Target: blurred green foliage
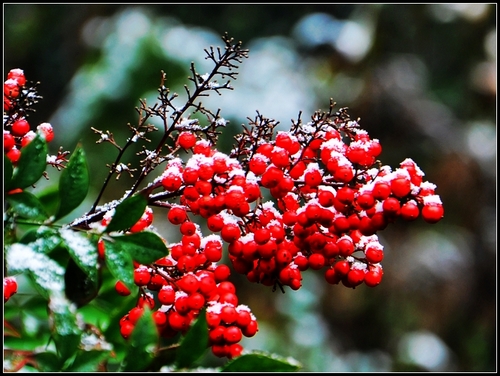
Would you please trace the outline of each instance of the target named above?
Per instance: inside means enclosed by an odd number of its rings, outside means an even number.
[[[243,62],[241,80],[256,89],[238,94],[240,87],[221,96],[238,99],[214,104],[231,121],[220,147],[229,148],[242,123],[264,104],[274,105],[284,128],[303,110],[303,120],[312,115],[306,111],[327,107],[330,96],[349,112],[383,146],[382,163],[395,167],[406,158],[413,158],[426,174],[425,179],[435,183],[445,206],[445,219],[432,227],[420,220],[413,224],[397,223],[379,235],[385,247],[384,282],[374,290],[363,286],[354,290],[327,285],[322,276],[307,271],[301,291],[283,293],[246,282],[244,277],[234,275],[241,301],[250,306],[261,324],[258,335],[242,344],[246,347],[271,351],[297,358],[307,371],[432,371],[491,372],[496,368],[496,4],[256,4],[150,4],[146,5],[106,4],[4,4],[4,78],[11,68],[22,68],[29,80],[40,81],[39,92],[44,98],[30,118],[32,123],[51,122],[57,136],[50,146],[73,150],[80,141],[88,154],[92,193],[98,190],[117,151],[109,145],[95,145],[97,137],[89,127],[112,131],[119,141],[128,137],[126,124],[137,121],[138,98],[153,98],[163,69],[168,75],[167,85],[182,94],[191,60],[202,65],[203,49],[218,42],[225,31],[250,49],[249,59]],[[124,175],[104,200],[119,198],[133,179]],[[45,317],[41,314],[28,320],[27,332],[35,332]],[[86,315],[104,319],[97,306],[86,309]],[[275,101],[258,102],[272,89]],[[287,103],[304,104],[286,113]],[[118,298],[110,294],[108,304]],[[240,113],[249,106],[253,109],[248,113]]]

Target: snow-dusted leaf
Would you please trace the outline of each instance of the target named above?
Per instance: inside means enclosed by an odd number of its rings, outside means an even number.
[[[14,194],[10,194],[5,197],[6,201],[10,204],[14,212],[21,217],[29,219],[45,219],[49,217],[44,207],[37,197],[31,193],[26,191],[24,191]]]
[[[57,229],[52,228],[47,226],[41,226],[37,228],[29,231],[21,238],[20,243],[29,244],[34,251],[38,253],[44,253],[46,254],[53,250],[56,246],[60,244],[62,240]]]
[[[15,243],[5,247],[7,264],[9,269],[9,273],[13,274],[26,272],[42,295],[48,300],[50,294],[64,291],[64,277],[65,269],[56,262],[46,255],[35,251],[35,246],[28,244]]]
[[[65,246],[68,250],[71,257],[73,259],[83,272],[87,274],[91,281],[97,283],[97,263],[98,259],[97,242],[96,240],[91,240],[86,233],[78,231],[74,231],[68,228],[60,228],[59,233]]]
[[[49,311],[49,323],[53,338],[58,352],[61,359],[67,359],[75,354],[79,346],[82,333],[81,329],[78,325],[78,321],[76,315],[76,306],[69,301],[61,292],[55,292],[50,295],[48,307]]]

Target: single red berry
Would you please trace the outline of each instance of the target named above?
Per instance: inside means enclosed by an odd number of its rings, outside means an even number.
[[[50,123],[44,122],[37,126],[37,130],[43,135],[47,143],[52,141],[54,137],[54,133],[52,125]]]
[[[131,334],[134,328],[134,324],[131,322],[127,320],[128,321],[124,321],[122,325],[120,327],[120,334],[121,334],[123,338],[128,339]]]
[[[11,98],[16,98],[19,96],[20,92],[20,86],[17,80],[13,79],[7,79],[4,83],[4,95]]]
[[[170,209],[168,214],[167,217],[170,222],[175,225],[178,225],[182,223],[188,219],[186,210],[182,207],[177,207],[175,206]]]
[[[383,250],[382,246],[372,246],[368,245],[365,251],[365,255],[368,262],[373,263],[378,263],[382,261],[384,256]]]
[[[5,154],[10,161],[14,164],[16,164],[20,158],[21,156],[21,151],[16,147],[14,147],[11,149]]]
[[[394,195],[395,196],[400,198],[404,197],[410,193],[411,189],[411,181],[405,178],[396,178],[391,181],[391,190]]]
[[[444,215],[444,209],[442,205],[443,204],[427,204],[423,206],[422,211],[422,216],[425,221],[432,224],[436,223],[442,219]]]
[[[229,243],[231,243],[235,241],[240,238],[241,234],[241,230],[237,224],[229,223],[225,224],[221,230],[221,236],[223,240]]]
[[[179,134],[177,142],[178,142],[179,146],[180,146],[185,149],[190,149],[195,146],[197,139],[196,135],[194,133],[185,131]]]
[[[119,295],[126,296],[130,295],[131,293],[131,292],[127,286],[120,280],[118,280],[115,284],[115,289]]]
[[[150,271],[145,267],[140,267],[134,270],[134,283],[139,286],[143,286],[148,284],[150,282],[151,276]]]
[[[30,131],[30,126],[26,119],[22,118],[17,120],[12,124],[11,133],[15,136],[19,137],[23,137],[24,135]]]
[[[152,315],[153,319],[155,322],[157,326],[161,327],[167,324],[167,316],[164,312],[160,311],[155,311]]]
[[[239,342],[242,338],[242,332],[240,328],[236,326],[232,325],[232,326],[227,327],[224,333],[224,338],[226,342],[226,343],[231,344]]]
[[[166,285],[160,289],[158,293],[158,298],[159,302],[163,305],[172,305],[175,301],[175,290],[170,285]]]
[[[356,286],[362,283],[364,279],[365,275],[365,274],[364,270],[358,269],[351,269],[347,274],[347,280],[352,287]]]
[[[14,137],[9,131],[5,130],[4,131],[4,152],[6,153],[8,152],[15,146],[16,142]]]
[[[412,221],[418,218],[420,212],[419,208],[417,204],[414,200],[410,200],[401,206],[400,214],[403,219],[407,221]]]
[[[320,253],[314,253],[309,256],[309,266],[314,270],[318,270],[324,267],[326,261],[324,256]]]
[[[25,75],[23,70],[19,68],[14,68],[10,70],[7,75],[7,79],[13,79],[17,81],[17,82],[20,86],[24,86],[26,82],[26,80]]]

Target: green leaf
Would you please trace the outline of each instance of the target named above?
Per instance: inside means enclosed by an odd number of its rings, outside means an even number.
[[[20,243],[26,244],[30,244],[30,246],[35,252],[40,253],[47,254],[55,248],[60,244],[62,240],[59,234],[58,230],[45,226],[41,226],[36,229],[30,230],[21,238]]]
[[[13,211],[21,217],[29,219],[47,219],[48,215],[46,212],[44,207],[37,197],[29,192],[24,191],[14,194],[10,194],[5,197],[7,202],[11,205]]]
[[[80,144],[77,146],[66,167],[62,172],[60,177],[59,186],[60,205],[55,219],[60,219],[74,210],[82,203],[88,193],[90,178],[84,151]]]
[[[157,347],[159,337],[157,328],[152,316],[152,314],[148,307],[146,306],[142,315],[137,322],[129,340],[130,342],[127,351],[127,353],[121,366],[121,372],[141,371],[145,371],[148,366],[152,361]]]
[[[46,168],[46,163],[48,151],[47,144],[44,138],[38,134],[37,134],[35,138],[27,145],[21,149],[21,155],[16,167],[14,169],[12,180],[9,188],[19,188],[24,189],[36,183],[42,176]]]
[[[12,184],[13,165],[9,158],[8,158],[4,156],[4,192],[7,192],[11,190]]]
[[[151,263],[167,255],[168,255],[168,250],[163,240],[156,234],[152,232],[144,231],[138,233],[121,236],[117,236],[112,238],[117,245],[125,252],[127,252],[131,256],[133,260],[146,265]]]
[[[61,359],[65,360],[74,355],[76,352],[80,343],[82,332],[77,323],[76,310],[69,300],[68,300],[60,293],[55,293],[50,296],[48,305],[49,313],[49,321],[52,334],[56,347]]]
[[[109,240],[104,239],[105,251],[105,263],[110,272],[116,280],[120,280],[132,291],[135,285],[133,275],[134,273],[133,260],[130,254],[126,250],[122,249],[123,242],[107,241]]]
[[[205,310],[203,309],[194,323],[189,329],[186,335],[184,336],[176,353],[176,359],[175,361],[177,368],[188,368],[192,366],[196,360],[197,360],[207,351],[209,343],[208,328]]]
[[[64,291],[64,276],[65,270],[63,267],[46,255],[35,251],[36,247],[33,243],[25,244],[15,243],[5,247],[6,253],[6,259],[9,270],[11,274],[26,272],[29,278],[34,282],[35,286],[39,291],[47,300],[50,294]]]
[[[138,195],[132,196],[122,201],[116,208],[112,218],[106,229],[106,232],[119,231],[126,230],[133,226],[142,216],[144,212],[147,205],[147,201],[145,197],[139,194]]]
[[[38,353],[34,355],[36,361],[38,366],[39,371],[44,372],[56,372],[61,371],[62,363],[59,357],[55,353],[51,352],[44,352],[42,353]]]
[[[221,372],[292,372],[297,371],[302,367],[299,363],[289,358],[283,358],[274,354],[268,354],[256,351],[252,353],[239,356],[222,367]]]
[[[70,366],[65,369],[65,371],[72,372],[99,372],[99,365],[109,357],[109,351],[94,351],[79,351],[74,361]]]

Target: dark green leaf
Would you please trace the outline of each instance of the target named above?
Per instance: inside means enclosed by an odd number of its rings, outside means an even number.
[[[44,219],[49,218],[47,214],[44,207],[37,197],[31,193],[26,191],[22,191],[22,192],[14,194],[10,194],[5,197],[7,202],[11,205],[13,211],[21,217],[31,219]]]
[[[74,361],[65,371],[72,372],[99,372],[99,365],[109,357],[109,351],[97,351],[79,351]]]
[[[60,205],[55,219],[60,219],[74,210],[82,203],[88,193],[89,185],[89,173],[87,165],[86,158],[84,151],[80,144],[77,146],[66,167],[61,174],[59,184]]]
[[[4,192],[7,192],[11,190],[12,184],[13,165],[9,158],[8,158],[4,156]]]
[[[39,371],[44,372],[57,372],[61,371],[62,366],[62,362],[59,357],[55,353],[49,352],[39,353],[35,354],[35,359],[37,363]]]
[[[46,163],[48,151],[47,144],[43,137],[42,138],[38,133],[35,138],[27,145],[21,149],[21,155],[16,167],[14,169],[13,176],[10,188],[19,188],[24,189],[36,183],[42,176],[46,168]]]
[[[125,372],[136,371],[144,371],[152,361],[158,344],[158,339],[159,337],[157,328],[152,316],[151,312],[148,307],[145,307],[143,315],[139,318],[129,339],[130,342],[127,351],[127,353],[121,366],[121,371]]]
[[[132,257],[126,250],[122,249],[121,244],[124,242],[118,242],[104,240],[105,248],[105,263],[110,272],[116,280],[120,280],[132,291],[135,285],[133,276],[134,270]]]
[[[59,234],[58,230],[45,226],[41,226],[36,229],[30,230],[21,238],[20,243],[27,244],[31,243],[30,246],[35,252],[47,254],[60,244],[62,240]]]
[[[81,307],[87,304],[97,296],[100,286],[100,282],[98,273],[93,279],[84,271],[78,265],[73,258],[71,258],[66,268],[65,279],[65,293],[67,298],[73,302],[79,307]]]
[[[207,324],[205,310],[202,310],[195,322],[189,329],[187,333],[183,338],[181,343],[176,353],[176,365],[178,369],[192,367],[195,361],[197,360],[207,351],[209,343],[208,332],[208,326]]]
[[[57,185],[52,185],[37,193],[37,197],[42,204],[49,215],[54,215],[58,209],[60,204],[60,197]]]
[[[168,254],[168,250],[163,240],[156,234],[152,232],[145,231],[128,235],[112,237],[113,239],[118,246],[125,252],[129,253],[134,261],[147,265],[167,255]]]
[[[71,302],[68,300],[60,293],[55,293],[50,296],[48,305],[49,313],[49,320],[51,332],[59,355],[62,360],[65,360],[74,355],[78,348],[82,332],[77,323],[76,310],[72,308]]]
[[[144,213],[147,203],[146,198],[141,195],[135,195],[124,200],[115,208],[115,212],[111,220],[106,229],[107,232],[127,230],[131,227],[141,218]]]
[[[221,370],[223,372],[291,372],[298,371],[301,367],[299,363],[292,360],[293,363],[290,363],[290,359],[283,358],[274,354],[268,354],[260,352],[256,352],[249,354],[245,354],[238,357],[224,365]]]

